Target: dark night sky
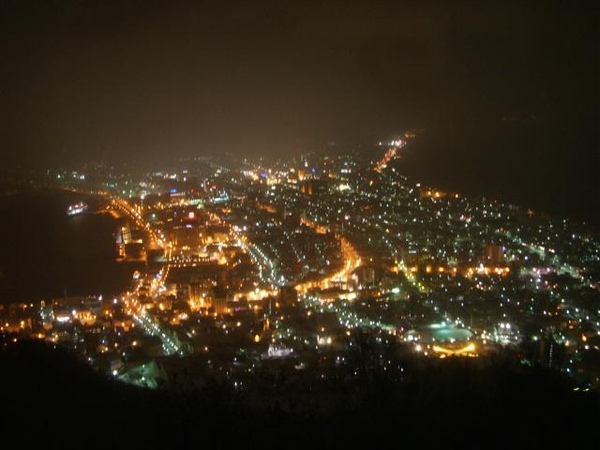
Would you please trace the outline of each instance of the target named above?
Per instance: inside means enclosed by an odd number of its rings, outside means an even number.
[[[357,140],[372,141],[394,137],[411,128],[428,130],[421,170],[444,170],[451,161],[473,159],[473,164],[495,164],[503,171],[521,162],[530,168],[539,163],[551,168],[546,180],[557,175],[554,190],[567,183],[573,191],[592,191],[592,201],[597,201],[599,71],[598,33],[599,15],[595,2],[569,1],[284,1],[146,1],[1,0],[0,5],[0,51],[3,67],[0,77],[0,142],[3,161],[35,159],[54,162],[64,158],[124,155],[197,154],[225,150],[242,155],[279,154],[310,147],[316,142]],[[513,127],[508,141],[503,127]],[[473,176],[459,171],[461,178]]]

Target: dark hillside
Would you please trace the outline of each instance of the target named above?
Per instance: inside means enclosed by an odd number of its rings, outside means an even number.
[[[600,414],[600,400],[596,394],[574,391],[567,379],[540,369],[522,369],[502,358],[491,361],[455,360],[407,361],[407,379],[394,381],[384,373],[370,372],[358,382],[325,385],[290,382],[271,389],[260,402],[252,401],[218,383],[198,391],[150,391],[114,382],[94,373],[85,363],[63,349],[38,342],[22,342],[5,346],[0,354],[2,380],[2,437],[11,436],[27,447],[45,445],[72,448],[93,443],[97,447],[147,447],[184,448],[281,445],[290,448],[326,448],[357,440],[386,448],[401,448],[411,444],[443,445],[448,448],[562,447],[591,448]],[[319,407],[319,398],[326,395],[325,388],[334,393],[329,402],[329,408]],[[305,388],[300,404],[285,401],[301,387]]]

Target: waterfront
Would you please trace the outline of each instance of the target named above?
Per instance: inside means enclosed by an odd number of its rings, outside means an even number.
[[[102,204],[100,199],[64,191],[45,190],[25,192],[0,197],[0,213],[3,244],[0,248],[0,303],[35,302],[60,298],[64,296],[95,295],[116,295],[128,287],[133,273],[139,264],[118,262],[114,235],[117,225],[116,218],[109,214],[97,213]],[[84,199],[89,205],[88,213],[72,216],[66,214],[68,206]]]

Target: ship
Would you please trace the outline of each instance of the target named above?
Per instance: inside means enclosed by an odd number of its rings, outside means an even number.
[[[89,207],[87,203],[86,203],[82,201],[69,205],[67,212],[68,216],[73,216],[81,214],[87,211]]]

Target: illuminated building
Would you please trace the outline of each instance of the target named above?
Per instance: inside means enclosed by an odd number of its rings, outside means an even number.
[[[494,265],[501,264],[504,260],[504,253],[505,249],[503,245],[498,244],[494,243],[489,243],[486,248],[486,259]]]

